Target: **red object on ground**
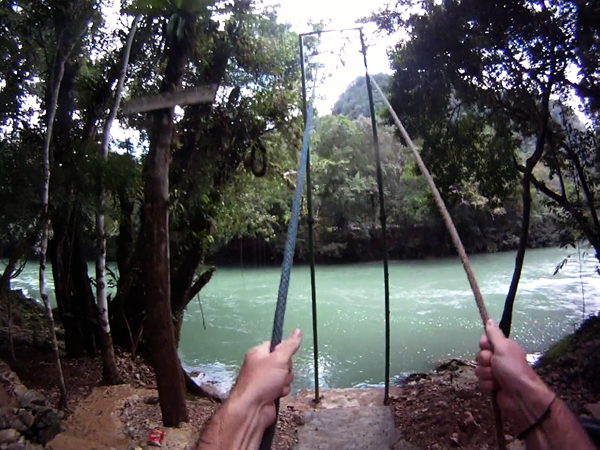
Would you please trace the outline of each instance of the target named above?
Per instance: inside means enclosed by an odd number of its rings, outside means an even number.
[[[148,438],[148,442],[149,446],[162,447],[162,444],[165,433],[164,431],[153,429],[150,433],[149,440]]]

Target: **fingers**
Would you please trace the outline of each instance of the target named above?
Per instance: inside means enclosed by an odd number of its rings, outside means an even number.
[[[488,381],[495,380],[491,367],[485,367],[479,366],[475,368],[475,374],[480,381]]]
[[[491,367],[478,366],[475,370],[475,374],[479,381],[480,387],[482,391],[497,391],[499,388],[499,386],[493,375]]]
[[[483,350],[488,350],[493,351],[493,347],[488,338],[486,335],[482,335],[480,339],[480,349]]]
[[[279,354],[282,359],[289,360],[291,361],[292,356],[297,352],[300,347],[302,340],[302,332],[297,328],[291,335],[280,344],[276,347],[275,351]]]
[[[493,354],[491,350],[482,350],[477,354],[476,358],[478,365],[475,369],[475,374],[479,381],[480,387],[482,391],[494,391],[498,390],[499,386],[493,374],[491,363]],[[484,340],[482,337],[482,344]]]
[[[489,341],[494,348],[496,348],[503,345],[507,339],[496,323],[491,319],[486,323],[486,334]]]
[[[476,358],[477,363],[481,366],[485,366],[487,367],[491,366],[491,362],[493,354],[490,350],[481,350],[481,351],[477,353]]]

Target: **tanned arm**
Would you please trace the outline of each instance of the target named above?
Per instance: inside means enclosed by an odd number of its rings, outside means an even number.
[[[481,338],[480,351],[477,355],[478,366],[476,370],[481,389],[485,391],[497,391],[498,401],[503,413],[513,418],[521,428],[519,434],[539,422],[539,423],[525,435],[527,450],[594,450],[595,446],[590,441],[585,431],[571,411],[541,379],[526,361],[526,355],[516,342],[507,338],[493,321],[489,321],[486,327],[486,335]]]
[[[296,330],[292,335],[276,347],[273,353],[269,352],[270,345],[267,341],[263,345],[251,349],[247,354],[238,379],[228,399],[211,420],[202,435],[197,450],[255,450],[259,448],[264,432],[276,419],[275,400],[290,394],[293,377],[292,357],[300,347],[302,336],[300,330]]]

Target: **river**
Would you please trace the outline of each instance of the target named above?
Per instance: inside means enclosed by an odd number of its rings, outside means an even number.
[[[391,346],[391,373],[397,375],[431,369],[436,362],[451,357],[473,357],[477,350],[481,327],[477,309],[461,264],[457,259],[438,259],[434,260],[390,262]],[[203,327],[201,308],[195,299],[189,305],[182,331],[180,354],[186,368],[204,373],[199,378],[217,381],[223,391],[228,389],[234,379],[247,349],[269,338],[281,270],[275,267],[249,268],[220,267],[201,295],[206,331]],[[380,385],[384,377],[384,298],[382,265],[378,263],[317,266],[316,271],[317,283],[320,385],[324,387],[342,387]],[[513,320],[513,336],[530,353],[545,350],[550,344],[575,328],[582,321],[582,284],[588,315],[600,309],[600,278],[596,273],[596,261],[591,254],[582,260],[581,275],[577,251],[572,249],[536,249],[527,253]],[[304,343],[295,361],[296,373],[295,390],[314,387],[310,279],[308,266],[295,266],[292,274],[285,325],[285,334],[297,326],[304,331]],[[491,316],[499,320],[514,265],[514,252],[472,256],[472,264]],[[12,286],[31,296],[37,296],[37,266],[31,262]],[[553,276],[556,265],[570,254],[570,260],[557,275]]]

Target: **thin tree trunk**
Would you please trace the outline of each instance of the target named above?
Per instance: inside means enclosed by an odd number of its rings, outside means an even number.
[[[60,393],[59,408],[65,410],[68,408],[68,404],[66,388],[61,363],[51,306],[46,291],[45,281],[46,255],[48,243],[49,229],[49,209],[50,163],[50,148],[54,119],[56,113],[58,97],[61,82],[64,74],[65,62],[57,51],[57,61],[55,67],[55,72],[51,78],[52,84],[48,101],[46,123],[47,127],[43,150],[44,183],[42,194],[42,231],[40,256],[39,285],[40,294],[45,306],[47,319],[55,358]]]
[[[104,225],[105,216],[106,192],[104,180],[104,173],[100,175],[99,190],[99,203],[96,218],[98,247],[98,254],[96,262],[97,303],[99,312],[99,328],[100,346],[103,363],[103,379],[106,384],[113,385],[121,382],[117,367],[109,322],[105,275],[106,267],[106,241]],[[125,45],[122,62],[115,94],[114,102],[105,125],[101,150],[103,161],[107,163],[111,129],[121,100],[133,40],[141,14],[135,17]]]
[[[531,206],[531,178],[533,170],[543,155],[548,127],[549,115],[549,103],[552,84],[550,82],[542,98],[542,104],[541,121],[536,142],[536,148],[532,156],[527,159],[526,165],[522,180],[523,194],[523,208],[522,223],[520,239],[515,262],[515,266],[511,282],[504,306],[500,327],[506,337],[510,336],[512,324],[512,316],[517,292],[524,262],[525,253],[527,248],[530,224]]]

